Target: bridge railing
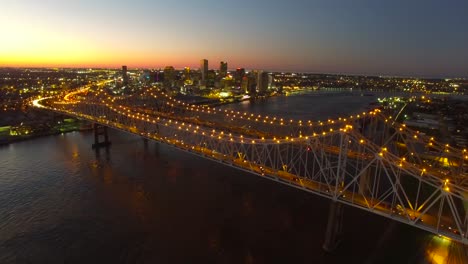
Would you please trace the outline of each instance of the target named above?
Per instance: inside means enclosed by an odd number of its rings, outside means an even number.
[[[452,182],[440,178],[433,170],[419,167],[416,163],[404,162],[392,152],[374,143],[357,130],[347,127],[331,132],[298,138],[262,139],[247,137],[197,125],[125,110],[113,105],[88,101],[73,104],[57,105],[54,110],[153,139],[219,162],[248,171],[311,192],[402,222],[406,223],[437,234],[441,234],[467,244],[468,223],[466,189]]]

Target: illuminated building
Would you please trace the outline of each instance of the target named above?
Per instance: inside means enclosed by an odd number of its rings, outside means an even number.
[[[240,84],[243,79],[243,78],[245,74],[245,69],[243,68],[237,68],[235,73],[234,78],[236,82],[236,84]]]
[[[163,71],[160,69],[156,71],[154,75],[154,81],[157,82],[161,82],[163,79],[163,75],[162,77],[163,73],[162,75]]]
[[[144,70],[139,77],[139,81],[142,82],[154,82],[154,78],[152,78],[152,75],[150,71],[148,70]]]
[[[172,88],[174,84],[175,78],[175,70],[173,66],[166,66],[164,69],[164,79],[163,83],[165,88]]]
[[[122,66],[122,72],[123,84],[124,86],[128,85],[128,79],[127,66],[123,65],[125,66]]]
[[[232,88],[233,84],[234,86],[234,81],[231,75],[226,75],[226,77],[222,78],[220,82],[220,88],[222,88],[227,89]]]
[[[264,72],[263,70],[259,70],[258,72],[257,70],[257,89],[256,89],[258,93],[264,93],[267,91],[269,83],[269,78],[268,73]]]
[[[191,80],[190,75],[190,69],[189,67],[185,67],[183,72],[184,78],[184,80]]]
[[[216,72],[213,70],[209,70],[207,73],[205,83],[207,87],[214,87],[215,83],[216,76]]]
[[[245,75],[245,69],[243,68],[237,68],[234,74],[234,82],[237,87],[242,87],[242,82],[243,78]]]
[[[183,71],[183,75],[182,78],[184,86],[189,85],[193,85],[193,81],[190,74],[190,69],[189,67],[185,67]],[[185,92],[187,92],[186,88],[184,91]]]
[[[245,93],[249,93],[249,78],[247,76],[243,76],[241,82],[241,88]]]
[[[249,94],[254,95],[257,93],[257,71],[252,71],[247,75],[246,76],[248,80],[247,89]]]
[[[227,62],[222,61],[220,62],[220,66],[219,73],[221,78],[225,77],[227,74],[228,69],[228,65]]]
[[[273,87],[274,82],[274,78],[272,74],[270,72],[268,75],[268,89],[272,89]]]
[[[208,60],[204,59],[203,58],[200,62],[200,65],[201,79],[202,84],[205,84],[206,82],[207,77],[208,73]]]

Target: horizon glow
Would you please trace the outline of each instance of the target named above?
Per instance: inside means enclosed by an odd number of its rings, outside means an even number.
[[[384,2],[367,0],[349,1],[328,0],[281,2],[260,0],[253,2],[241,0],[235,2],[206,0],[195,1],[181,0],[176,2],[140,0],[132,1],[95,1],[87,0],[69,2],[54,0],[35,1],[31,0],[0,0],[3,12],[0,18],[0,30],[2,37],[0,44],[0,67],[48,67],[119,68],[122,64],[132,68],[162,68],[166,66],[198,68],[200,59],[209,59],[209,68],[219,68],[219,61],[227,61],[230,69],[239,67],[272,71],[280,71],[428,77],[468,77],[468,30],[466,30],[468,2],[460,0],[440,1],[400,1]]]

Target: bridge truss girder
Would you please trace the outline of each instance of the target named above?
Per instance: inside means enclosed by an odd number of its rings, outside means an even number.
[[[87,100],[75,103],[51,105],[50,110],[77,117],[164,143],[185,151],[306,191],[355,207],[440,235],[468,244],[467,189],[453,181],[441,178],[436,169],[422,169],[416,159],[403,161],[394,151],[395,147],[392,140],[401,135],[395,132],[379,137],[374,136],[378,129],[369,129],[365,131],[346,126],[329,132],[321,131],[313,136],[277,139],[247,137],[193,124],[182,122],[174,118],[155,116],[119,108],[104,101]],[[407,136],[404,144],[410,144]],[[383,126],[376,122],[374,126]]]

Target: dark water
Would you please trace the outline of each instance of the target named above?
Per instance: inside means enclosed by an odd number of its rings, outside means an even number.
[[[365,110],[369,103],[376,101],[377,96],[361,96],[357,93],[344,93],[340,92],[334,93],[307,93],[290,96],[284,96],[272,97],[265,101],[256,102],[252,103],[245,101],[239,104],[226,105],[224,108],[240,111],[245,111],[273,116],[288,118],[316,121],[322,121],[328,119],[360,113]],[[382,97],[385,94],[377,94]]]
[[[329,204],[326,199],[294,189],[152,142],[146,144],[138,137],[114,131],[110,135],[113,144],[107,152],[102,150],[97,154],[91,149],[92,133],[72,133],[17,143],[0,148],[0,263],[416,263],[425,256],[427,242],[434,236],[425,232],[349,207],[345,208],[345,239],[333,255],[322,251]],[[225,106],[229,108],[261,113],[286,113],[291,116],[315,120],[360,110],[375,98],[352,96],[323,96],[302,95],[274,98],[266,102]]]

